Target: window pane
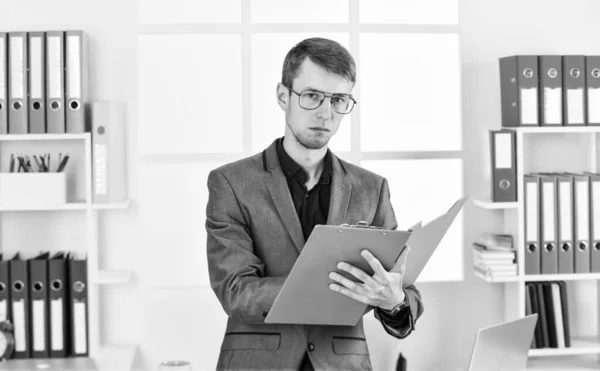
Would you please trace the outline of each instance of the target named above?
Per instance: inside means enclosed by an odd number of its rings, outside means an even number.
[[[242,151],[242,114],[241,35],[213,35],[187,34],[185,35],[148,35],[139,37],[139,89],[139,113],[142,153],[237,153]]]
[[[369,0],[369,1],[359,1],[359,21],[363,23],[391,23],[414,24],[458,24],[458,0]]]
[[[366,168],[387,178],[389,183],[392,203],[398,223],[398,229],[405,230],[421,221],[425,224],[448,211],[455,201],[463,196],[463,180],[462,159],[444,159],[442,160],[397,160],[363,161],[362,165]],[[419,277],[419,282],[432,281],[463,280],[463,225],[461,212],[449,230]],[[408,264],[411,264],[409,255]]]
[[[365,34],[360,37],[361,66],[359,75],[361,90],[361,147],[363,151],[428,151],[461,150],[460,81],[459,48],[458,35],[412,34]]]
[[[349,39],[348,34],[252,34],[252,148],[253,152],[261,151],[273,142],[275,138],[283,136],[285,131],[285,114],[277,104],[276,95],[276,88],[281,79],[283,62],[288,51],[297,43],[307,38],[319,36],[334,40],[349,49]],[[343,119],[339,129],[330,142],[330,148],[334,151],[350,151],[350,136],[351,118],[348,114]]]
[[[253,23],[340,23],[349,21],[349,5],[348,0],[330,0],[326,1],[316,0],[251,0],[251,18]]]
[[[183,359],[188,361],[194,366],[194,370],[212,370],[216,369],[221,343],[214,339],[221,339],[225,332],[228,317],[211,288],[174,288],[162,290],[143,290],[144,320],[144,330],[138,335],[140,346],[146,351],[145,361],[147,365],[157,365],[166,360],[172,360]],[[147,370],[156,370],[152,366]]]
[[[138,20],[140,24],[182,24],[205,23],[232,23],[241,22],[241,0],[221,0],[217,1],[211,0],[139,0]]]
[[[207,180],[209,172],[223,164],[213,162],[200,164],[147,164],[142,167],[141,178],[141,193],[139,207],[139,212],[144,246],[156,247],[146,250],[142,270],[142,281],[149,287],[174,286],[209,286],[206,250],[206,234],[205,225],[208,196]]]

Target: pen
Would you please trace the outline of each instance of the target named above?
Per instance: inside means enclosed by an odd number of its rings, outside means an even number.
[[[68,153],[62,160],[58,167],[57,172],[62,172],[66,165],[69,158],[69,157]]]

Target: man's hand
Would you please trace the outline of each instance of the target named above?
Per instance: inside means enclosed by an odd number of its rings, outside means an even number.
[[[330,289],[334,291],[339,292],[355,300],[375,307],[379,307],[386,310],[390,310],[405,300],[405,295],[402,289],[403,276],[404,276],[407,257],[410,250],[408,245],[401,253],[396,265],[391,272],[386,271],[379,261],[367,250],[363,250],[361,254],[372,268],[374,272],[373,276],[370,276],[360,269],[344,262],[338,263],[338,268],[351,274],[364,283],[352,281],[335,272],[330,272],[329,277],[339,284],[334,283],[330,284]]]

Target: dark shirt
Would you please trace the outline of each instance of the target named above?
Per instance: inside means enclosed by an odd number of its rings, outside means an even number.
[[[304,237],[306,241],[314,228],[318,224],[327,224],[327,220],[330,202],[331,188],[331,155],[329,149],[324,159],[324,165],[322,173],[318,182],[309,191],[304,183],[309,179],[303,168],[298,164],[288,155],[283,146],[283,137],[277,140],[276,146],[278,157],[282,170],[286,177],[291,196],[302,227]],[[387,322],[391,324],[405,322],[408,316],[409,310],[405,310],[401,312],[395,317],[389,315],[378,308],[374,309],[381,315],[383,322]],[[307,352],[305,354],[299,369],[303,371],[310,370],[314,370]]]
[[[301,224],[305,240],[307,240],[315,225],[320,224],[327,224],[327,220],[330,202],[331,188],[331,155],[329,149],[324,159],[324,165],[323,170],[318,182],[309,191],[305,184],[308,179],[307,175],[303,168],[298,164],[288,155],[283,146],[283,138],[279,138],[276,145],[279,160],[282,169],[286,177],[295,208]]]

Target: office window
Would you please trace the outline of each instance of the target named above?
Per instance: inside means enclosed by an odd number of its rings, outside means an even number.
[[[427,151],[460,150],[461,145],[459,52],[458,35],[448,34],[381,34],[362,34],[360,38],[361,124],[361,150],[366,151]]]
[[[239,23],[241,20],[241,4],[242,0],[221,0],[217,1],[211,0],[138,0],[138,24],[162,24],[166,25],[175,24],[214,23]]]
[[[196,244],[195,248],[203,253],[206,241],[204,230],[206,195],[193,195],[182,183],[189,182],[205,193],[207,172],[216,165],[259,153],[285,132],[285,115],[276,103],[276,85],[280,81],[284,57],[291,47],[304,38],[318,36],[335,39],[350,50],[357,63],[357,83],[353,92],[359,103],[345,119],[329,147],[341,158],[375,171],[388,179],[400,229],[407,229],[419,220],[426,221],[445,212],[463,193],[463,168],[458,10],[458,0],[389,1],[379,0],[352,0],[310,1],[270,0],[227,1],[227,6],[211,2],[212,11],[197,15],[208,3],[178,0],[179,10],[163,9],[165,3],[154,0],[141,5],[139,31],[139,107],[140,147],[147,165],[153,165],[142,184],[146,197],[170,190],[181,193],[174,205],[158,200],[143,212],[148,228],[157,228],[162,222],[171,233],[183,233]],[[420,281],[460,280],[463,276],[463,224],[460,215],[421,276]],[[206,264],[205,260],[183,243],[176,249],[195,262],[182,261],[179,272],[168,278],[174,284],[189,280],[204,286],[205,271],[198,277],[198,264]],[[169,212],[180,212],[202,228],[201,232],[192,232],[172,221],[164,221],[154,214],[168,215]],[[195,165],[196,174],[190,179],[180,174],[181,168]],[[161,184],[160,174],[171,174],[178,184]],[[185,228],[193,224],[184,221]]]
[[[144,250],[144,260],[141,279],[146,285],[153,287],[178,287],[209,286],[206,247],[205,211],[208,198],[207,180],[209,172],[223,163],[209,161],[200,163],[186,163],[172,164],[164,163],[143,165],[140,181],[143,186],[141,190],[139,212],[144,246],[153,246]]]
[[[348,0],[330,0],[326,1],[318,0],[251,0],[251,21],[255,23],[337,23],[348,22],[349,18],[349,4]]]
[[[447,211],[463,194],[463,176],[462,161],[458,159],[430,159],[425,160],[380,160],[364,161],[360,164],[367,169],[386,177],[389,181],[391,202],[394,209],[399,229],[406,230],[420,221],[425,224]],[[462,248],[463,244],[462,233],[462,213],[455,221],[419,278],[420,281],[452,280],[453,281],[462,279]]]
[[[368,1],[360,1],[359,6],[359,20],[363,23],[391,23],[414,24],[425,24],[454,25],[458,24],[458,0],[370,0]]]
[[[142,152],[147,153],[234,153],[242,151],[242,92],[241,39],[240,35],[230,34],[176,34],[172,35],[145,35],[138,38],[139,55],[139,112]]]

